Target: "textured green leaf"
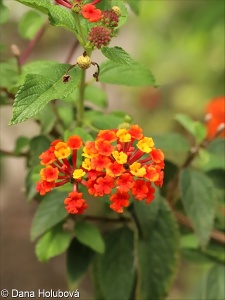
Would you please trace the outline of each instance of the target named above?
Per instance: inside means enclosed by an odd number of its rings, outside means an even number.
[[[199,240],[200,245],[204,247],[208,243],[213,226],[215,214],[215,194],[213,189],[213,185],[211,181],[204,173],[186,168],[182,172],[180,178],[180,185],[182,197],[182,201],[186,212],[188,216],[193,223],[194,228]]]
[[[112,300],[110,299],[119,300],[129,300],[132,292],[135,278],[134,262],[133,241],[133,232],[126,227],[122,227],[108,233],[105,238],[106,248],[104,255],[97,255],[96,260],[96,280],[101,293],[105,299]]]
[[[132,70],[129,66],[125,65],[119,65],[116,63],[112,61],[104,61],[100,66],[100,72],[99,81],[101,82],[113,84],[132,86],[154,86],[155,84],[155,79],[149,69],[148,69],[142,65],[136,62],[134,63],[133,68]]]
[[[50,144],[50,140],[45,136],[43,135],[39,135],[41,136],[36,136],[31,139],[30,142],[30,152],[29,163],[31,166],[35,166],[39,164],[39,155],[43,152],[49,148]]]
[[[56,99],[62,99],[66,97],[76,89],[80,81],[80,68],[75,68],[70,72],[71,80],[67,83],[63,83],[62,78],[66,71],[68,65],[62,64],[58,64],[57,66],[53,66],[41,74],[31,74],[26,76],[24,85],[20,88],[16,96],[13,107],[13,116],[11,120],[10,125],[16,124],[22,122],[35,115],[50,101]]]
[[[0,3],[0,24],[4,24],[3,23],[7,22],[9,15],[9,11],[8,7],[5,6],[2,2],[1,0]]]
[[[36,238],[44,233],[52,227],[60,222],[64,219],[65,219],[67,215],[67,211],[65,210],[64,203],[64,199],[67,197],[68,193],[66,192],[50,191],[52,192],[42,197],[42,201],[37,210],[34,217],[31,228],[31,240],[35,240]]]
[[[50,7],[54,5],[48,0],[37,0],[39,1],[35,0],[16,0],[16,1],[21,3],[32,8],[34,8],[46,14],[47,14]]]
[[[28,11],[28,12],[24,14],[20,20],[18,27],[19,32],[21,36],[22,37],[29,40],[33,38],[37,32],[44,23],[45,22],[45,18],[38,13],[34,11]]]
[[[14,154],[16,155],[20,154],[23,149],[29,145],[30,141],[30,139],[24,136],[19,137],[16,141],[15,149],[14,150]]]
[[[105,244],[100,232],[96,226],[86,222],[77,222],[75,225],[75,235],[78,241],[83,244],[89,247],[93,250],[99,253],[104,253],[105,249]]]
[[[71,243],[67,252],[67,263],[66,261],[67,269],[67,276],[70,289],[72,289],[76,288],[79,281],[84,274],[87,270],[94,256],[95,252],[89,248],[77,241],[77,239],[73,239]]]
[[[67,231],[63,230],[62,224],[59,224],[47,231],[38,241],[35,248],[35,252],[37,257],[39,261],[44,262],[55,256],[62,254],[68,247],[70,243],[71,238],[71,234]]]
[[[56,67],[58,64],[57,62],[44,60],[38,60],[26,64],[23,66],[21,74],[19,76],[18,80],[15,85],[17,87],[23,85],[27,74],[39,74],[43,73],[43,74],[47,71],[52,67]]]
[[[102,46],[101,51],[105,57],[107,57],[109,60],[114,62],[118,64],[119,65],[123,65],[128,66],[133,69],[133,67],[135,64],[135,62],[126,51],[121,48],[122,47],[114,47],[113,48],[107,47],[103,47]]]
[[[61,26],[74,32],[77,32],[75,19],[71,11],[70,11],[66,9],[61,6],[57,6],[53,5],[55,6],[51,6],[49,10],[49,17],[50,23],[54,26]]]
[[[140,238],[138,244],[138,250],[139,272],[140,276],[139,297],[138,299],[147,300],[152,299],[156,300],[160,299],[164,299],[167,294],[176,269],[177,263],[178,239],[178,228],[171,212],[163,198],[159,198],[154,200],[159,202],[159,209],[151,215],[156,219],[150,221],[151,225],[149,227],[148,219],[145,218],[147,227],[149,228],[148,237]],[[137,220],[141,221],[141,214]],[[146,209],[148,209],[147,205]]]
[[[182,114],[178,114],[175,118],[185,129],[195,137],[198,143],[200,143],[205,139],[206,135],[206,129],[205,125],[200,123],[201,122],[193,121],[189,116]]]

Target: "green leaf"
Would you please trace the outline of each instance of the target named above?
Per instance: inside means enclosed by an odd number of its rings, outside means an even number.
[[[93,139],[93,137],[84,129],[80,127],[77,127],[73,130],[66,130],[64,134],[64,140],[67,140],[70,136],[75,135],[76,135],[80,136],[83,140],[85,142],[94,140]]]
[[[0,24],[6,23],[8,19],[9,15],[9,11],[8,7],[5,6],[2,2],[1,0],[0,5]]]
[[[25,182],[26,190],[26,199],[29,203],[34,198],[37,193],[36,188],[36,182],[39,180],[40,176],[39,172],[40,174],[41,165],[38,165],[38,166],[29,170],[26,176]],[[34,181],[34,177],[37,177],[37,180]]]
[[[215,195],[213,189],[213,185],[209,178],[205,174],[198,171],[192,170],[187,168],[182,171],[180,178],[180,185],[183,205],[188,216],[192,222],[201,247],[205,247],[208,243],[213,226],[215,214]]]
[[[56,108],[59,116],[64,125],[65,128],[67,128],[71,127],[71,123],[72,125],[74,120],[74,116],[73,107],[70,105],[61,105],[62,103],[58,105],[57,106]]]
[[[113,129],[119,127],[117,126],[123,122],[123,118],[116,116],[112,114],[107,114],[109,115],[102,115],[100,118],[96,119],[95,118],[91,121],[92,125],[99,129],[103,130],[104,129]]]
[[[206,288],[206,299],[210,299],[208,300],[215,299],[221,299],[221,300],[225,298],[225,287],[224,283],[225,279],[225,266],[217,264],[211,268],[209,272],[207,277]]]
[[[63,228],[62,224],[59,224],[47,231],[38,241],[35,248],[35,252],[37,257],[39,261],[44,262],[55,256],[59,255],[65,251],[68,247],[70,243],[71,238],[71,234],[67,231],[63,230]]]
[[[43,135],[39,135],[41,136],[36,136],[31,139],[30,142],[30,154],[29,163],[31,166],[35,166],[39,164],[39,155],[43,152],[49,148],[50,144],[51,141],[45,136]]]
[[[100,107],[105,108],[107,107],[107,96],[104,90],[96,86],[92,85],[88,85],[85,90],[85,100],[89,101],[94,104]]]
[[[45,22],[45,18],[38,13],[34,11],[28,11],[28,12],[24,14],[20,20],[18,27],[19,33],[20,34],[22,38],[30,40],[34,37],[37,32]]]
[[[88,268],[94,256],[95,252],[88,247],[78,242],[77,239],[73,239],[68,249],[67,254],[67,259],[66,263],[67,269],[67,275],[69,286],[71,290],[76,288],[79,281],[80,278],[81,280],[82,275],[84,275]]]
[[[31,74],[26,76],[24,85],[20,88],[16,96],[13,107],[13,116],[10,122],[10,125],[16,124],[22,122],[35,115],[50,101],[56,99],[62,99],[66,97],[76,89],[80,81],[80,68],[75,68],[70,72],[71,80],[67,83],[63,83],[62,78],[66,71],[68,65],[63,64],[59,64],[48,69],[47,71],[42,74]]]
[[[38,208],[38,209],[35,214],[32,224],[31,229],[31,240],[35,240],[36,238],[44,233],[52,227],[60,222],[64,219],[65,219],[68,214],[64,206],[64,200],[67,196],[69,194],[65,192],[51,191],[50,193],[45,196],[43,196],[41,203]]]
[[[198,143],[200,143],[205,139],[206,135],[206,129],[205,125],[200,123],[201,122],[193,121],[189,116],[182,114],[178,114],[175,118],[185,129],[195,137]]]
[[[208,145],[207,149],[209,152],[215,155],[220,157],[221,159],[222,157],[224,162],[225,145],[225,139],[223,138],[219,138],[214,140]]]
[[[30,139],[24,136],[19,137],[16,141],[15,150],[14,148],[14,153],[15,155],[19,155],[23,149],[29,145],[30,141]]]
[[[23,66],[22,71],[15,85],[17,87],[19,87],[24,84],[26,76],[26,75],[31,74],[39,74],[43,73],[43,74],[53,67],[57,67],[58,63],[54,61],[37,60],[26,64]]]
[[[49,12],[49,17],[50,23],[54,26],[61,26],[66,28],[67,29],[71,30],[71,31],[76,33],[77,32],[77,28],[74,16],[73,16],[72,12],[60,6],[58,6],[54,5],[50,7]]]
[[[99,81],[101,82],[113,84],[132,86],[155,86],[155,79],[152,74],[147,68],[136,62],[135,61],[131,70],[130,66],[124,65],[119,65],[116,63],[112,61],[104,61],[100,66],[100,72]]]
[[[77,222],[75,225],[75,235],[78,241],[83,244],[89,247],[93,250],[99,253],[104,253],[105,249],[105,244],[100,232],[96,226],[89,223],[82,221],[84,222]]]
[[[13,85],[17,82],[18,78],[18,70],[17,66],[16,61],[15,59],[11,59],[6,62],[2,63],[1,61],[0,66],[0,71],[1,69],[0,75],[0,79],[1,87],[7,88],[9,91]]]
[[[138,242],[138,255],[140,280],[139,293],[139,299],[145,300],[154,299],[154,300],[163,299],[168,294],[169,288],[175,273],[177,265],[178,239],[178,228],[171,212],[164,198],[160,198],[153,200],[159,202],[159,208],[151,220],[151,227],[149,225],[146,217],[146,225],[149,229],[148,236],[144,238],[140,238]],[[138,219],[140,223],[142,217],[140,215]],[[146,209],[151,209],[147,206],[146,204]]]
[[[206,173],[207,175],[212,181],[215,187],[219,189],[224,190],[224,182],[225,174],[225,170],[219,169],[215,169],[211,170]]]
[[[36,116],[39,121],[40,121],[41,127],[41,133],[43,134],[47,134],[51,131],[54,126],[56,122],[56,117],[51,106],[48,103]]]
[[[141,202],[135,201],[133,203],[135,215],[136,216],[139,227],[140,233],[138,234],[144,238],[148,238],[151,233],[154,226],[155,221],[159,213],[160,203],[160,196],[158,192],[156,192],[156,195],[154,200],[150,205],[146,205],[146,203],[145,202]]]
[[[101,51],[105,57],[106,57],[111,61],[117,63],[118,65],[122,65],[129,66],[132,70],[135,63],[135,62],[130,56],[127,52],[120,47],[116,47],[118,46],[112,48],[103,46],[101,49]]]
[[[37,0],[39,1],[35,0],[16,0],[16,1],[21,3],[32,8],[34,8],[46,14],[47,14],[50,7],[54,5],[52,4],[51,4],[49,0]]]
[[[197,249],[199,246],[198,239],[197,241],[196,235],[192,234],[187,234],[183,236],[182,236],[180,240],[180,248],[186,248],[193,249]]]
[[[163,152],[166,158],[177,165],[177,164],[181,164],[186,158],[186,156],[189,151],[190,147],[188,142],[184,137],[179,134],[175,133],[167,133],[160,135],[156,136],[152,136],[153,139],[156,147],[162,149]]]
[[[128,227],[123,227],[112,231],[107,234],[105,238],[106,248],[104,255],[97,255],[95,264],[96,270],[96,281],[103,297],[107,300],[112,300],[110,299],[119,300],[129,300],[131,296],[132,291],[135,278],[134,262],[133,241],[133,233]]]
[[[208,273],[203,275],[203,277],[200,282],[198,282],[197,288],[193,296],[193,299],[197,299],[212,300],[212,299],[221,300],[225,299],[225,287],[224,283],[225,279],[225,269],[224,265],[216,264],[215,264],[209,269]]]
[[[139,0],[126,0],[126,1],[129,5],[132,11],[137,15],[139,14]]]
[[[209,256],[204,253],[199,249],[186,248],[182,248],[180,252],[182,256],[183,259],[194,264],[201,265],[212,265],[213,261]]]

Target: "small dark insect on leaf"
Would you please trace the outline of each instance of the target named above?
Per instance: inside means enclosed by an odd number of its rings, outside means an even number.
[[[71,76],[69,75],[64,75],[62,78],[63,82],[65,83],[69,82],[69,81],[71,78]]]

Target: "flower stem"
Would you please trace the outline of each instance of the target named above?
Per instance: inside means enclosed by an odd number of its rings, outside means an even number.
[[[85,83],[85,79],[86,71],[87,70],[83,69],[80,71],[82,72],[80,86],[79,96],[79,100],[77,104],[77,126],[81,126],[83,125],[84,109],[84,101]]]

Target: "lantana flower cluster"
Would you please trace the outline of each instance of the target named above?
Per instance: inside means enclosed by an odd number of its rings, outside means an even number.
[[[124,208],[129,206],[131,196],[138,201],[145,201],[148,205],[154,198],[155,187],[161,187],[163,183],[164,153],[159,149],[155,148],[154,143],[152,138],[143,136],[142,129],[137,125],[133,125],[128,129],[123,129],[101,130],[94,141],[89,141],[84,143],[80,137],[76,135],[72,136],[65,142],[58,140],[51,143],[50,148],[40,155],[41,164],[45,166],[40,172],[41,179],[37,184],[37,191],[43,196],[52,189],[70,182],[73,186],[73,190],[65,200],[65,206],[68,212],[72,214],[82,214],[87,207],[87,204],[82,195],[78,190],[80,185],[85,186],[89,194],[97,197],[101,197],[105,195],[110,195],[110,208],[118,213],[122,213]],[[77,166],[77,150],[82,148],[83,159],[80,166]]]
[[[102,0],[95,0],[87,4],[82,4],[82,0],[76,0],[73,4],[68,0],[55,0],[58,4],[62,5],[67,8],[71,9],[74,13],[78,13],[80,14],[91,23],[96,23],[96,25],[90,29],[90,31],[88,35],[87,40],[93,48],[100,48],[103,46],[107,46],[111,40],[111,39],[115,34],[115,30],[118,25],[120,13],[120,8],[116,6],[109,10],[102,11],[94,6]]]

